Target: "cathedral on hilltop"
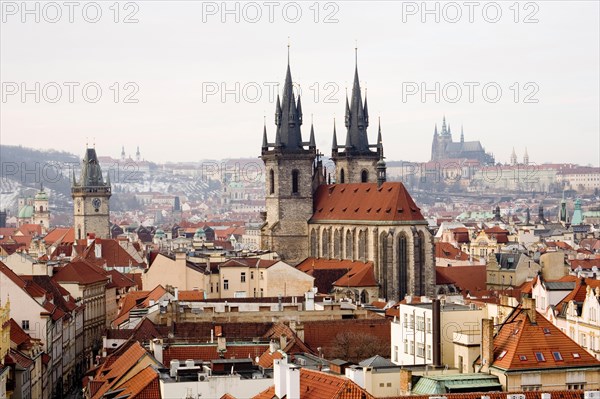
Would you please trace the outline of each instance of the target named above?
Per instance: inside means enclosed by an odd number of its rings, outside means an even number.
[[[380,125],[376,143],[371,143],[368,138],[369,116],[367,101],[362,99],[358,70],[355,65],[354,79],[350,101],[346,98],[345,113],[346,138],[343,143],[338,144],[335,122],[333,128],[332,158],[336,169],[336,182],[325,175],[320,153],[316,147],[314,126],[310,126],[309,140],[304,142],[302,135],[303,114],[300,96],[295,97],[289,59],[282,96],[277,96],[275,115],[275,141],[269,142],[266,125],[264,129],[261,156],[266,168],[266,213],[261,230],[261,244],[263,248],[276,251],[284,261],[294,265],[311,258],[313,263],[322,260],[349,260],[372,265],[378,297],[397,301],[408,295],[432,295],[435,287],[433,238],[419,209],[401,182],[386,182],[386,171]]]
[[[85,156],[82,163],[81,173],[79,181],[76,180],[74,171],[71,191],[74,205],[74,230],[76,239],[86,239],[89,232],[100,238],[110,238],[110,225],[109,218],[110,214],[109,201],[111,194],[111,188],[110,179],[108,173],[106,180],[104,180],[101,168],[94,148],[87,148]]]
[[[451,131],[450,124],[446,125],[446,120],[444,116],[442,124],[441,132],[438,133],[437,123],[435,127],[432,144],[431,161],[440,161],[452,159],[461,159],[476,160],[483,165],[494,165],[494,156],[486,152],[479,141],[465,141],[463,129],[461,128],[460,142],[454,142]]]

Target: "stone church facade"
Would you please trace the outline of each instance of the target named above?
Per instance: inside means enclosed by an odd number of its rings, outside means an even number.
[[[301,135],[302,111],[300,98],[296,99],[293,92],[290,68],[288,64],[282,99],[277,98],[275,121],[276,135],[274,142],[268,142],[266,126],[263,134],[262,157],[266,168],[266,213],[261,231],[262,248],[276,251],[283,260],[296,265],[308,257],[355,260],[373,263],[373,272],[379,287],[379,297],[389,300],[401,300],[406,295],[432,295],[435,285],[435,267],[432,235],[427,228],[427,222],[401,182],[387,182],[380,127],[376,143],[370,145],[367,134],[369,119],[367,101],[362,99],[357,67],[355,71],[351,100],[347,99],[345,117],[346,139],[343,145],[338,145],[334,126],[332,158],[336,166],[337,183],[327,182],[319,154],[316,149],[313,126],[308,141],[304,142]]]
[[[482,165],[493,165],[495,162],[492,154],[487,153],[479,141],[465,141],[462,127],[461,130],[460,141],[454,143],[450,126],[446,124],[446,120],[444,116],[442,124],[441,132],[438,133],[437,125],[435,126],[433,138],[432,142],[431,161],[440,161],[452,159],[460,159],[477,160]]]

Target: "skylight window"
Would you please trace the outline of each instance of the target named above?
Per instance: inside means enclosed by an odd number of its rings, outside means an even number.
[[[503,358],[506,355],[507,351],[505,350],[503,350],[499,355],[497,359],[499,360]]]
[[[543,328],[543,330],[544,334],[549,335],[551,333],[549,328]]]
[[[579,353],[573,353],[573,358],[578,359],[582,358],[581,357]]]
[[[525,355],[520,355],[519,357],[521,361],[527,361],[527,356]]]
[[[553,357],[555,361],[562,361],[563,359],[563,358],[560,352],[555,351],[554,353],[553,351]]]
[[[535,354],[537,361],[541,362],[545,362],[546,361],[544,356],[542,352],[535,352]]]

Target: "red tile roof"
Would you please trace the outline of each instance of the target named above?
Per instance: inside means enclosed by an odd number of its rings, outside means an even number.
[[[179,291],[178,294],[178,300],[181,301],[203,301],[205,298],[204,291],[192,290],[187,290],[185,291]]]
[[[123,389],[123,391],[118,394],[118,397],[126,397],[129,399],[161,399],[159,380],[159,376],[156,370],[151,366],[147,366],[146,368],[134,375],[128,380],[114,387],[113,390],[119,390]]]
[[[398,182],[386,182],[379,188],[376,183],[359,183],[324,185],[319,186],[314,195],[314,211],[311,221],[348,220],[389,221],[425,221],[419,209],[402,183]]]
[[[600,371],[600,362],[591,355],[540,314],[536,311],[536,324],[532,323],[526,311],[520,306],[512,314],[500,329],[494,339],[494,360],[491,367],[509,371],[531,369],[541,369],[546,370],[554,368],[583,367],[597,367]],[[561,354],[558,358],[554,356],[555,352]]]
[[[220,264],[219,267],[243,267],[264,268],[268,268],[279,262],[278,260],[268,260],[257,258],[232,258]]]
[[[340,376],[334,375],[319,371],[302,368],[300,372],[300,399],[311,399],[315,398],[324,399],[374,399],[374,397],[348,378]]]
[[[436,271],[446,279],[454,282],[457,287],[465,294],[467,290],[472,293],[478,291],[486,289],[487,285],[486,265],[481,266],[462,266],[440,267],[436,267]]]
[[[390,319],[379,317],[375,319],[337,320],[304,321],[304,343],[310,347],[314,354],[319,346],[324,349],[326,357],[328,349],[332,347],[338,334],[348,331],[352,331],[359,334],[366,334],[377,338],[381,343],[389,348],[391,341],[391,334]]]
[[[581,303],[585,301],[587,290],[588,285],[593,288],[600,287],[600,280],[593,279],[587,278],[589,279],[580,278],[582,279],[572,280],[570,281],[576,281],[576,285],[574,289],[561,300],[555,307],[559,315],[565,313],[569,302],[574,301],[577,303]]]
[[[60,269],[53,277],[57,281],[64,283],[77,283],[83,285],[93,284],[108,281],[108,278],[102,270],[82,259],[78,258]]]
[[[310,257],[301,262],[296,268],[315,278],[315,284],[319,292],[326,294],[330,292],[333,286],[369,287],[377,285],[374,275],[373,262],[368,262],[319,258],[314,258]]]
[[[31,339],[30,335],[28,334],[11,318],[9,322],[10,322],[10,340],[18,347],[22,345],[26,345]]]
[[[188,359],[208,361],[220,358],[216,342],[212,344],[196,344],[182,345],[172,344],[163,350],[163,364],[168,366],[171,360],[184,360]],[[251,343],[238,344],[235,343],[231,344],[227,344],[226,351],[223,358],[236,358],[240,359],[249,358],[253,360],[261,355],[269,349],[269,345],[264,343],[253,344]]]
[[[600,268],[600,258],[596,258],[598,259],[575,259],[566,261],[570,264],[571,269],[574,270],[578,268],[580,265],[583,270],[590,269],[594,266]]]
[[[465,253],[460,249],[456,247],[450,243],[444,242],[437,242],[435,245],[435,258],[442,258],[454,260],[458,260],[465,261],[469,260],[469,255]]]

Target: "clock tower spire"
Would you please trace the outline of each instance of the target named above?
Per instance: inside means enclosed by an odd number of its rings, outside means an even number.
[[[109,202],[111,194],[111,185],[108,179],[104,180],[101,168],[94,148],[87,148],[84,158],[82,162],[81,174],[78,182],[73,175],[73,182],[71,190],[74,203],[74,231],[76,239],[85,239],[89,233],[93,233],[96,237],[103,238],[110,238],[110,226],[109,217],[110,213]]]

